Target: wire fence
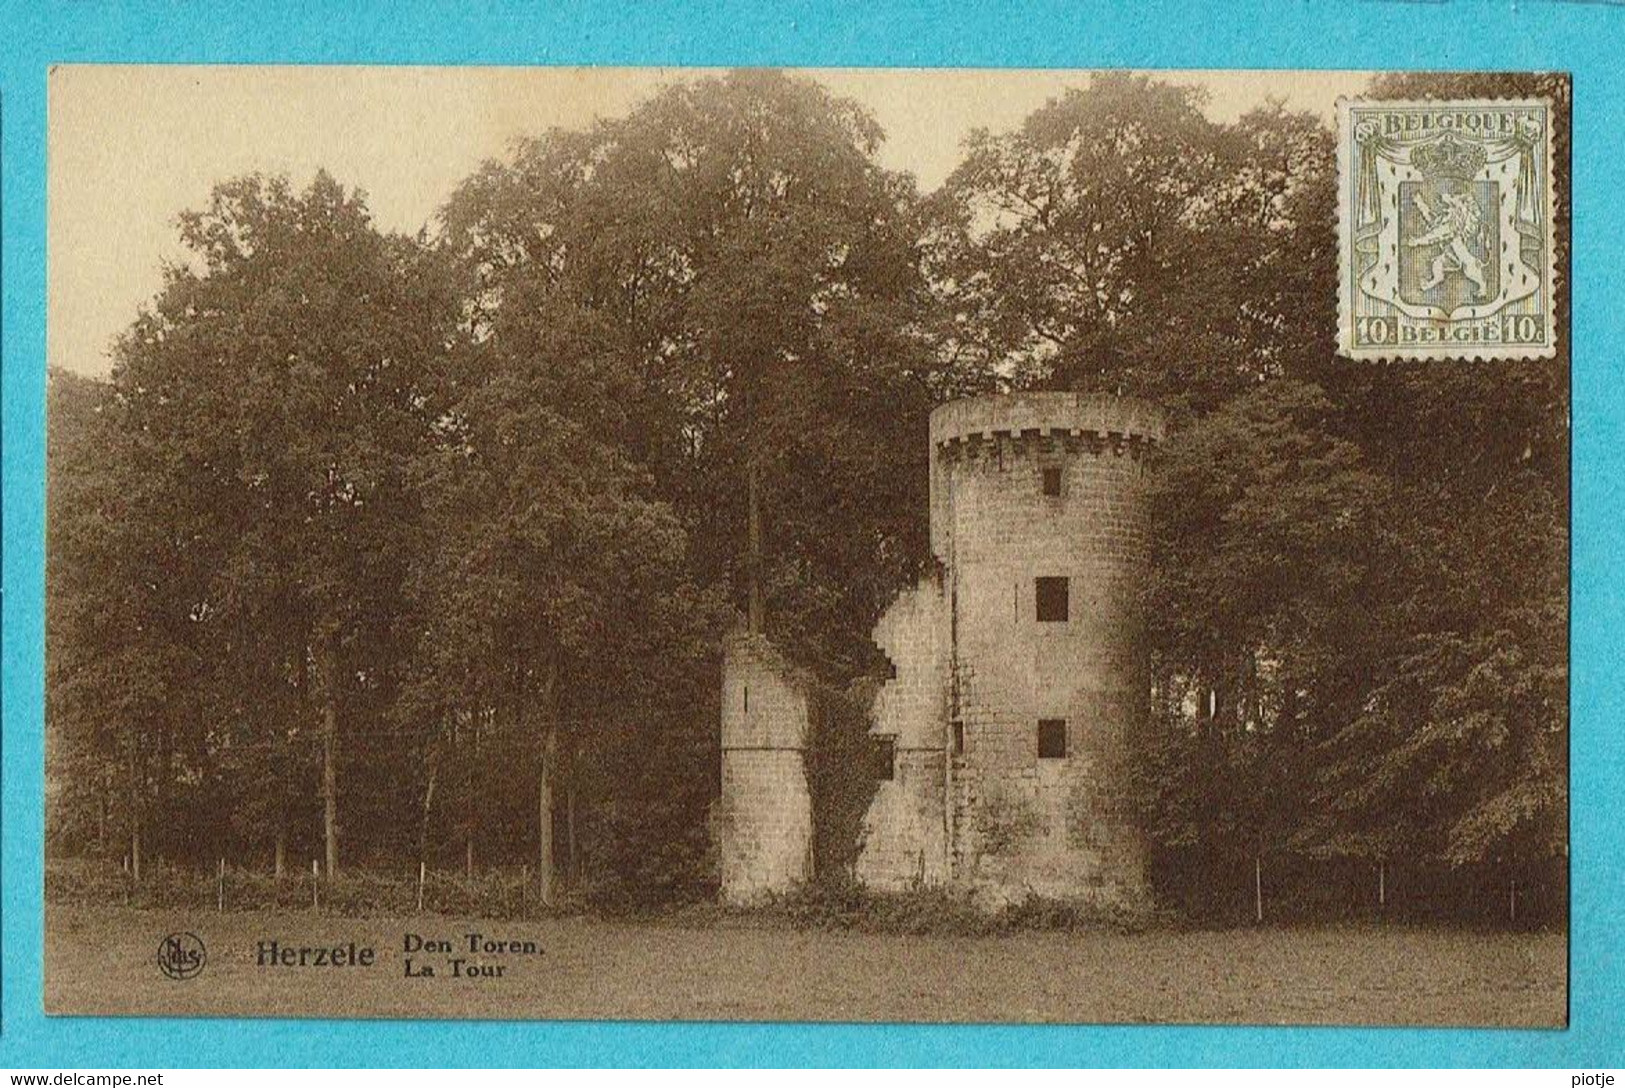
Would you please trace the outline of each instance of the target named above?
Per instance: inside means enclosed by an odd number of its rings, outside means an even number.
[[[427,914],[476,915],[483,918],[528,918],[551,914],[565,906],[570,894],[556,881],[550,903],[544,901],[541,882],[530,867],[444,870],[422,864],[413,872],[357,868],[328,875],[314,859],[307,868],[288,868],[281,876],[233,865],[223,858],[210,870],[158,862],[144,865],[138,880],[127,865],[96,859],[58,859],[46,863],[46,900],[52,903],[218,911],[316,912],[345,916],[373,916]]]

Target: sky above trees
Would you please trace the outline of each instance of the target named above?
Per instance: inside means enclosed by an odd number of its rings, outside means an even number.
[[[111,342],[161,286],[162,262],[181,258],[174,227],[178,214],[203,204],[219,179],[251,172],[285,173],[302,185],[321,167],[367,192],[370,209],[381,229],[413,232],[430,221],[452,187],[486,159],[504,156],[513,140],[553,127],[584,128],[596,119],[623,116],[666,84],[685,78],[683,69],[91,66],[60,66],[50,77],[50,365],[97,377],[109,372]],[[937,188],[961,159],[972,130],[1009,131],[1046,101],[1088,80],[1081,71],[832,69],[809,74],[872,112],[886,136],[876,158],[885,168],[912,173],[923,191]],[[1176,81],[1206,89],[1208,117],[1226,123],[1273,97],[1331,121],[1337,96],[1362,92],[1369,73],[1178,72]]]

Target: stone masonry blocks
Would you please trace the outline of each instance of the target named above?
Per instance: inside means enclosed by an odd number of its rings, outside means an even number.
[[[1144,495],[1149,454],[1164,432],[1161,412],[1148,404],[1120,398],[1059,392],[960,400],[938,408],[931,417],[930,531],[937,569],[898,596],[876,626],[873,639],[895,667],[870,704],[870,734],[893,741],[892,778],[878,782],[853,875],[874,887],[893,888],[947,882],[1003,902],[1029,895],[1133,903],[1145,897],[1144,849],[1125,796],[1127,743],[1148,712],[1149,676],[1140,599],[1150,554]],[[811,828],[803,760],[808,718],[805,691],[766,640],[741,636],[729,642],[724,669],[722,843],[725,896],[744,899],[807,878]],[[1037,579],[1066,579],[1066,620],[1038,620]],[[1039,757],[1039,721],[1064,721],[1065,755]]]
[[[716,812],[722,895],[730,902],[745,903],[788,888],[811,877],[812,809],[805,759],[810,723],[810,699],[806,683],[763,636],[738,632],[725,641],[723,667],[721,795]]]

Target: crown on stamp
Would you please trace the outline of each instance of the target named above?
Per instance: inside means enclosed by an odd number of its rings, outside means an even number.
[[[1485,166],[1486,153],[1482,146],[1459,140],[1449,132],[1436,141],[1418,148],[1412,153],[1412,162],[1426,178],[1442,178],[1471,179]]]

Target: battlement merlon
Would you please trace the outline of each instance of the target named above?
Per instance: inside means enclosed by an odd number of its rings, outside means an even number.
[[[1137,457],[1164,438],[1165,415],[1154,405],[1136,399],[1111,395],[1064,392],[1034,392],[1014,395],[994,395],[958,400],[939,406],[930,416],[930,534],[933,554],[944,563],[950,562],[947,545],[949,504],[948,463],[980,449],[1010,449],[1019,454],[1031,440],[1041,443],[1039,449],[1061,446],[1073,451],[1082,447],[1098,454],[1109,448]]]
[[[996,395],[958,400],[939,406],[930,416],[930,439],[934,452],[947,443],[977,439],[990,440],[1001,433],[1016,437],[1033,432],[1046,436],[1057,432],[1069,434],[1092,434],[1158,442],[1164,437],[1165,421],[1161,409],[1143,401],[1106,394],[1088,394],[1064,392],[1039,392],[1013,395]]]

